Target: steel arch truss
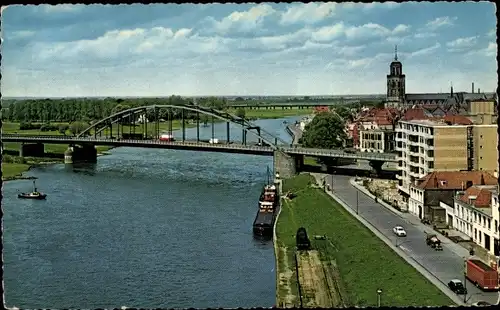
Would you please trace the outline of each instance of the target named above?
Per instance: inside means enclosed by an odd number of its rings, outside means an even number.
[[[249,132],[256,136],[260,142],[264,142],[274,149],[278,149],[279,145],[287,145],[285,141],[271,134],[260,127],[249,121],[227,112],[205,107],[194,105],[148,105],[124,110],[113,114],[95,123],[77,135],[77,137],[83,137],[89,135],[93,131],[94,136],[101,135],[107,128],[109,134],[113,137],[113,124],[118,124],[117,134],[120,135],[120,124],[124,121],[128,121],[130,133],[133,129],[135,135],[135,128],[138,124],[143,126],[144,130],[144,135],[148,133],[147,127],[149,123],[146,116],[148,111],[154,110],[155,130],[153,137],[158,138],[160,134],[159,125],[160,117],[159,113],[161,109],[168,109],[169,129],[172,133],[172,110],[181,110],[181,122],[182,140],[185,140],[185,131],[186,127],[185,120],[185,111],[196,113],[197,139],[199,141],[200,114],[206,115],[212,117],[212,125],[215,119],[221,120],[227,122],[227,143],[230,139],[229,128],[229,123],[236,124],[242,128],[242,144],[246,144],[246,134]],[[214,126],[212,126],[212,137],[214,137]],[[139,113],[139,121],[136,120]],[[140,115],[144,116],[141,121]],[[124,134],[122,124],[122,135]],[[133,123],[133,127],[129,126]]]

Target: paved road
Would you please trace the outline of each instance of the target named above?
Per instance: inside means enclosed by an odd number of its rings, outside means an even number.
[[[377,203],[370,197],[359,191],[350,184],[350,176],[333,175],[326,177],[326,183],[333,187],[335,194],[354,210],[356,210],[357,191],[358,193],[359,213],[362,217],[373,225],[384,235],[395,242],[395,245],[398,238],[392,233],[392,228],[397,225],[403,226],[407,232],[408,237],[398,240],[399,247],[404,251],[414,260],[434,275],[442,282],[446,284],[452,279],[456,278],[464,281],[464,257],[468,255],[468,251],[450,241],[443,240],[443,251],[436,251],[427,246],[425,242],[425,234],[423,230],[423,226],[419,223],[418,219],[410,220],[403,218]],[[494,304],[498,303],[500,297],[499,293],[493,292],[483,292],[474,286],[469,282],[466,283],[469,292],[468,299],[470,296],[469,304],[482,300]]]

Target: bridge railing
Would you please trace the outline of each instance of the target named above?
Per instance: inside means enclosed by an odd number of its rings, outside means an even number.
[[[164,141],[153,139],[136,140],[134,139],[106,139],[91,137],[80,137],[51,135],[39,136],[10,134],[2,134],[2,140],[21,139],[27,141],[42,141],[46,142],[57,141],[72,143],[84,142],[89,143],[100,143],[113,145],[122,144],[150,145],[195,146],[209,148],[252,150],[266,152],[272,152],[274,148],[266,146],[248,144],[246,145],[234,143],[212,143],[193,140],[177,141]],[[397,158],[395,154],[379,153],[347,153],[342,150],[320,149],[296,147],[280,147],[279,149],[285,153],[292,154],[320,157],[337,157],[357,159],[385,161],[395,162]]]
[[[349,153],[345,152],[342,150],[337,150],[319,149],[309,148],[293,147],[291,148],[283,148],[283,151],[290,154],[296,154],[313,156],[324,157],[339,157],[357,159],[373,160],[396,161],[396,155],[384,153],[361,153],[363,152]]]
[[[42,136],[20,135],[4,134],[2,138],[22,139],[30,141],[62,141],[70,143],[81,142],[85,142],[90,143],[94,142],[116,144],[132,144],[143,145],[147,144],[160,145],[176,145],[197,146],[213,148],[226,148],[247,150],[266,151],[272,152],[273,148],[265,146],[253,145],[246,145],[234,143],[211,143],[192,140],[178,141],[163,141],[154,139],[135,140],[137,139],[106,139],[90,137],[80,137],[80,138],[68,136],[60,136],[50,135]]]

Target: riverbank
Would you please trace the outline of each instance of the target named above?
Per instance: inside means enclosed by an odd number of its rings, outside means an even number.
[[[3,154],[3,160],[1,164],[2,174],[2,181],[8,181],[26,179],[36,179],[35,177],[29,176],[25,176],[24,173],[28,171],[32,168],[37,166],[48,165],[56,164],[64,162],[64,152],[60,153],[51,153],[51,157],[28,157],[22,158],[18,156],[7,155]],[[108,151],[112,149],[113,147],[96,146],[97,152],[97,157],[111,154]]]
[[[291,200],[285,199],[277,225],[278,266],[277,275],[279,281],[277,305],[300,306],[299,287],[295,262],[295,233],[299,227],[305,227],[312,242],[313,250],[319,252],[321,261],[332,262],[339,274],[338,292],[346,306],[377,306],[377,289],[383,289],[382,305],[399,306],[441,306],[454,304],[451,300],[394,252],[370,231],[354,218],[337,203],[316,186],[316,181],[306,173],[284,181],[284,191],[290,191],[298,196]],[[312,237],[316,235],[326,235],[328,241],[326,247]],[[303,298],[314,304],[314,292],[302,292]]]

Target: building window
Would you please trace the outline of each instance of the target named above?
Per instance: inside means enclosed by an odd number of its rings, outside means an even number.
[[[492,220],[488,219],[488,230],[491,230],[491,221]]]
[[[495,233],[499,232],[498,231],[498,222],[496,219],[494,223],[495,223]]]

